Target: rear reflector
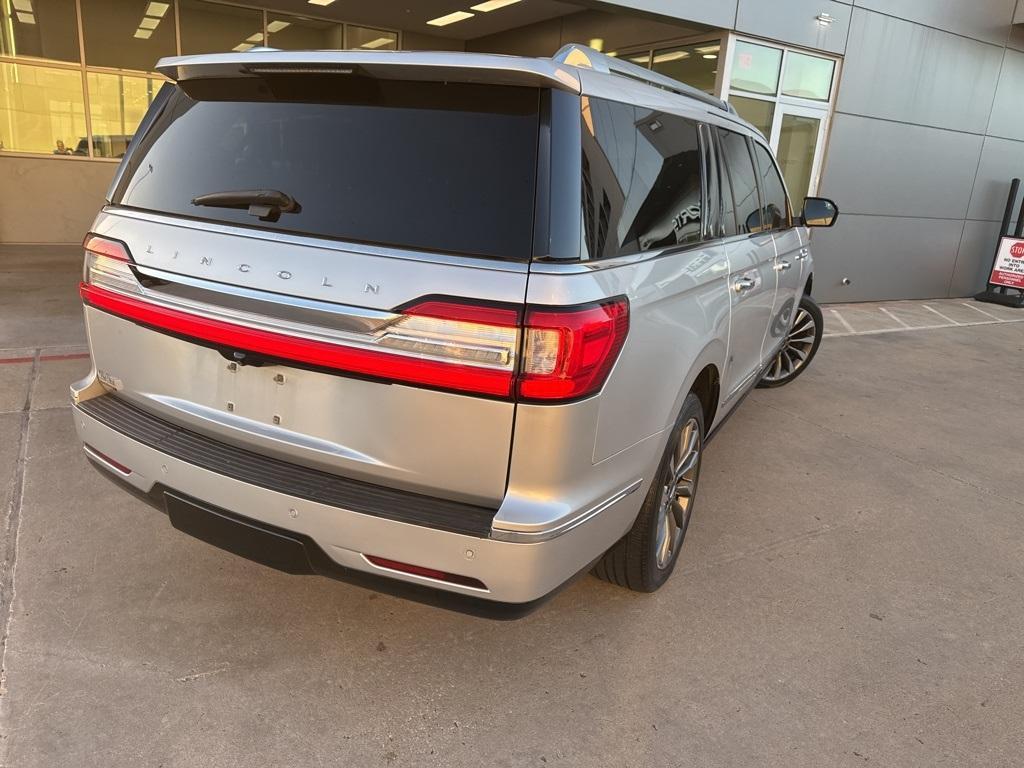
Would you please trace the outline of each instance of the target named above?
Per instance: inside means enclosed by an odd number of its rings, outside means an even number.
[[[474,578],[446,572],[426,567],[404,563],[372,555],[363,555],[369,562],[379,567],[398,572],[415,575],[462,586],[483,590],[488,589],[482,581]]]
[[[393,311],[384,323],[365,333],[344,333],[328,327],[279,322],[263,314],[225,314],[219,305],[176,302],[174,296],[139,282],[130,253],[124,243],[89,234],[85,241],[86,258],[80,294],[88,305],[160,331],[230,351],[254,353],[276,361],[295,363],[369,378],[462,393],[542,403],[565,402],[591,396],[602,388],[622,348],[629,326],[628,301],[623,297],[569,307],[523,307],[445,297],[427,298]]]
[[[131,475],[133,471],[129,468],[97,450],[86,443],[83,447],[87,455],[124,475]]]

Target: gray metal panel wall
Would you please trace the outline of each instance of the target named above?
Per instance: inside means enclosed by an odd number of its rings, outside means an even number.
[[[977,220],[1000,221],[1007,197],[1009,179],[1016,177],[1024,179],[1024,142],[1010,140],[990,136],[985,137],[967,215],[968,219]]]
[[[850,19],[851,9],[849,5],[831,0],[787,0],[784,9],[780,10],[779,4],[756,0],[740,0],[736,21],[736,30],[742,33],[773,39],[804,47],[842,54],[845,49]],[[835,20],[832,24],[825,26],[818,23],[817,16],[823,12],[831,15]]]
[[[907,20],[1002,46],[1006,41],[1008,21],[1013,15],[1016,0],[856,0],[857,6]]]
[[[841,210],[876,215],[962,219],[966,216],[984,137],[977,135],[837,113],[833,119],[832,134],[821,193],[841,201]]]
[[[987,134],[1020,140],[1024,140],[1024,53],[1007,49],[1005,55],[988,126]]]
[[[1007,0],[856,0],[822,183],[822,192],[835,198],[843,214],[837,228],[814,233],[816,265],[815,292],[823,302],[968,296],[984,287],[1011,176],[1024,174],[1024,54],[1003,46],[1018,40],[1024,48],[1024,33],[1010,27],[1015,3]]]
[[[857,301],[943,297],[947,295],[964,225],[962,220],[873,216],[844,213],[833,228],[814,231],[811,244],[815,255],[814,294],[822,301]],[[838,288],[843,278],[851,279],[847,288]]]
[[[984,134],[1004,52],[998,47],[855,7],[836,109],[842,112]]]

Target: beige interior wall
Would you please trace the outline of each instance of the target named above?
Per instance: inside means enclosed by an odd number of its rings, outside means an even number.
[[[0,153],[0,243],[80,243],[100,208],[117,166],[112,162],[58,158],[21,157]]]

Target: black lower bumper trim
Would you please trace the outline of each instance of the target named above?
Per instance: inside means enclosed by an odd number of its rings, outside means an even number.
[[[77,404],[79,410],[121,434],[170,456],[230,478],[300,498],[368,515],[481,538],[490,536],[492,520],[498,510],[372,484],[255,453],[180,427],[151,414],[113,395],[105,395]]]
[[[544,596],[526,603],[505,603],[406,582],[345,567],[330,558],[322,548],[308,536],[248,518],[208,504],[157,483],[148,494],[142,492],[101,464],[89,458],[100,473],[120,487],[168,515],[171,523],[176,529],[226,551],[284,572],[300,575],[320,575],[366,589],[461,613],[497,620],[514,620],[529,614],[559,591],[561,587]]]

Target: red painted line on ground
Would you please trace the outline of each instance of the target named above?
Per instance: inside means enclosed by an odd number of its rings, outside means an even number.
[[[32,357],[21,357],[19,358],[8,358],[0,359],[0,364],[12,364],[21,363],[32,362],[34,358]]]
[[[89,353],[75,353],[71,354],[49,355],[44,355],[39,358],[42,361],[71,360],[76,359],[85,359],[90,357]]]

